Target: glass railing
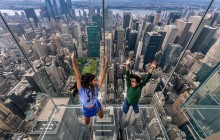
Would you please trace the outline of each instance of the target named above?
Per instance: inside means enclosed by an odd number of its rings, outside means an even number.
[[[28,3],[16,1],[0,1],[0,8],[1,13],[0,26],[0,107],[0,137],[11,139],[91,139],[172,139],[176,137],[183,139],[200,139],[208,137],[218,132],[219,113],[218,94],[219,89],[218,82],[209,83],[215,71],[219,66],[220,59],[219,40],[219,2],[212,0],[191,1],[187,0],[183,2],[169,1],[162,2],[157,0],[153,2],[139,1],[120,1],[114,0],[110,1],[104,0],[90,2],[86,1],[57,0],[33,1]],[[79,120],[83,118],[78,94],[75,98],[68,89],[76,82],[71,62],[71,51],[77,51],[77,61],[81,74],[89,72],[99,75],[103,68],[105,54],[109,57],[109,68],[102,88],[99,93],[105,113],[104,119],[93,117],[89,126],[81,125]],[[146,75],[152,61],[156,60],[159,64],[151,79],[142,90],[139,101],[141,112],[136,116],[131,109],[126,119],[122,119],[122,113],[121,108],[126,95],[127,88],[125,82],[125,60],[129,57],[133,58],[130,67],[132,72],[144,78]],[[207,88],[207,84],[212,85]],[[183,103],[183,111],[181,108]]]

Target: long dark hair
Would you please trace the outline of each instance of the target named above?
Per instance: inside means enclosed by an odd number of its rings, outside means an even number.
[[[84,73],[81,77],[81,83],[82,87],[87,89],[88,90],[87,93],[88,98],[87,102],[88,102],[92,99],[89,99],[91,98],[89,94],[90,90],[92,93],[92,98],[93,100],[94,98],[95,92],[95,88],[94,86],[90,84],[94,79],[96,76],[94,74],[90,73],[86,73],[85,75]],[[72,86],[70,89],[72,91],[74,98],[78,93],[77,86],[75,85],[77,85],[75,81],[73,88]]]
[[[94,99],[95,89],[96,88],[92,85],[90,83],[94,80],[95,76],[95,75],[91,73],[87,73],[83,75],[82,75],[81,79],[81,83],[82,87],[86,88],[88,90],[87,93],[88,98],[87,102],[89,102],[91,99],[89,98],[91,98],[89,94],[90,90],[92,92],[92,101]]]

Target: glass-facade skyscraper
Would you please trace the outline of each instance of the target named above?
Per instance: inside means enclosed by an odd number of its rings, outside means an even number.
[[[96,24],[94,23],[92,23],[86,26],[86,30],[88,41],[88,51],[87,53],[89,57],[99,57],[100,51],[99,53],[100,43],[99,30]]]

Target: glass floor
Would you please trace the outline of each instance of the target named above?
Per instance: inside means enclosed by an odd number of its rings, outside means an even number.
[[[34,124],[32,129],[29,134],[35,139],[42,140],[163,140],[168,139],[167,135],[158,114],[156,110],[153,106],[140,106],[140,113],[136,114],[133,112],[133,108],[131,106],[128,113],[124,116],[123,114],[121,106],[112,105],[104,106],[104,116],[102,119],[97,116],[91,118],[89,125],[83,125],[83,118],[81,106],[75,105],[58,105],[56,109],[52,106],[47,104],[46,106],[37,120]]]

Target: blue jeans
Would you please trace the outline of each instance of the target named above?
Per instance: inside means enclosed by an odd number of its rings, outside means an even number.
[[[123,111],[126,115],[128,111],[130,106],[132,105],[130,104],[128,102],[126,98],[123,105]],[[135,113],[139,113],[139,109],[138,104],[135,104],[133,105],[132,106]]]

